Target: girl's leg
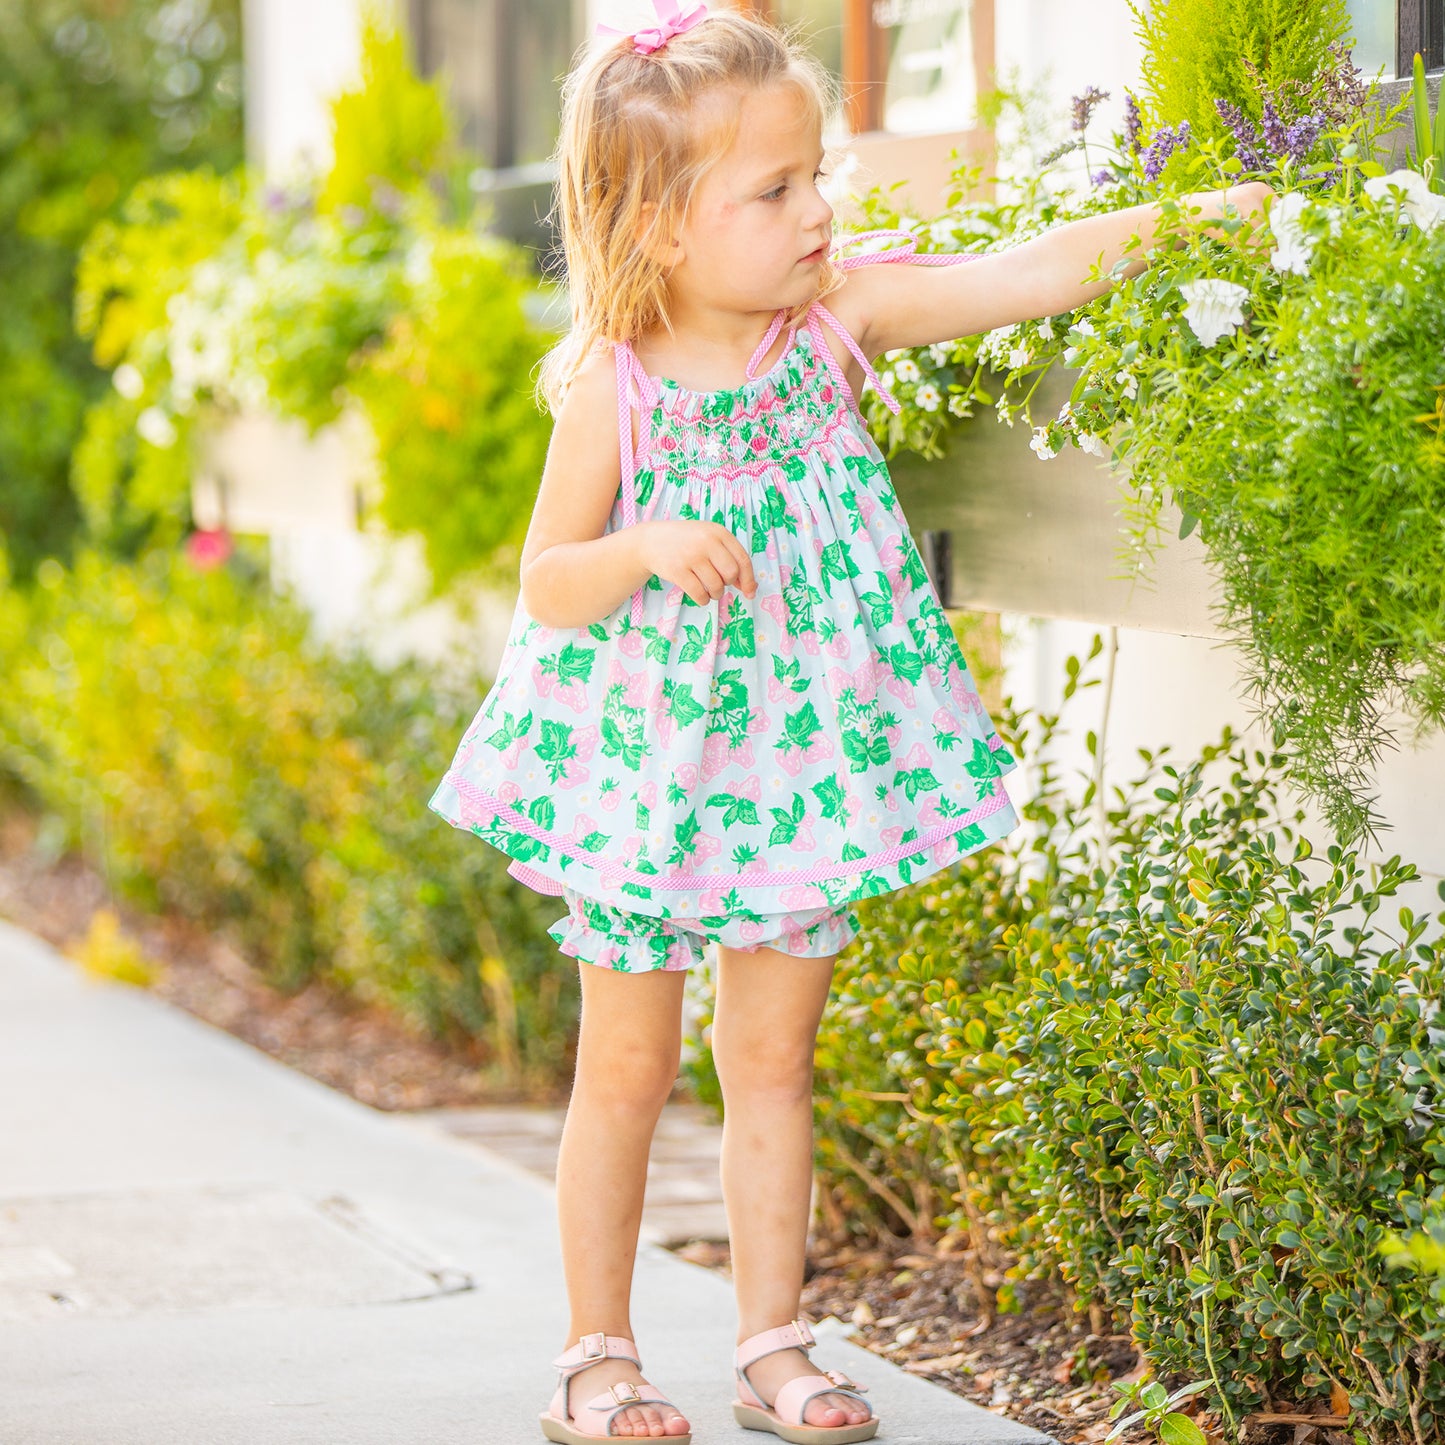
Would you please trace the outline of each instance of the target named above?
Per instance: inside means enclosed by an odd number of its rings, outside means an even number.
[[[738,1342],[764,1330],[787,1324],[799,1314],[809,1218],[813,1162],[813,1062],[817,1028],[828,994],[835,956],[800,959],[767,947],[747,952],[720,946],[711,1046],[725,1101],[721,1175],[729,1225],[731,1264],[739,1310]],[[769,1405],[784,1381],[804,1373],[823,1375],[799,1349],[788,1349],[764,1357],[748,1368],[748,1378]],[[868,1420],[870,1411],[856,1399],[830,1392],[810,1400],[803,1413],[807,1424],[835,1428]]]
[[[572,1318],[563,1350],[577,1343],[584,1332],[634,1337],[630,1319],[630,1292],[641,1217],[647,1161],[656,1120],[678,1076],[684,971],[630,974],[580,962],[582,1006],[576,1073],[558,1154],[557,1195],[563,1260]],[[615,1416],[614,1433],[623,1438],[661,1438],[687,1432],[686,1417],[653,1404],[631,1407]],[[642,1376],[631,1362],[610,1357],[572,1375],[568,1399],[581,1403],[623,1379],[640,1383]]]

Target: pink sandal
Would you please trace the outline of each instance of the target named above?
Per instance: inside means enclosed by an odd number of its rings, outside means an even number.
[[[856,1425],[822,1427],[805,1424],[802,1417],[807,1403],[817,1396],[835,1391],[852,1396],[867,1405],[858,1392],[867,1388],[848,1379],[841,1371],[829,1370],[822,1376],[805,1374],[785,1382],[779,1389],[772,1407],[766,1405],[747,1380],[746,1368],[761,1357],[784,1349],[797,1348],[806,1353],[816,1342],[809,1325],[800,1318],[788,1324],[753,1335],[736,1347],[735,1366],[740,1397],[732,1403],[736,1421],[747,1429],[769,1431],[792,1445],[845,1445],[873,1438],[880,1425],[876,1416]]]
[[[646,1382],[641,1388],[626,1380],[608,1387],[571,1413],[569,1405],[570,1378],[579,1371],[606,1357],[628,1358],[641,1369],[637,1348],[631,1339],[599,1333],[583,1335],[579,1341],[551,1363],[561,1372],[558,1385],[548,1410],[539,1416],[545,1439],[564,1445],[580,1445],[601,1440],[629,1439],[665,1441],[667,1445],[690,1445],[692,1432],[661,1437],[651,1436],[621,1437],[613,1435],[612,1424],[616,1415],[633,1405],[654,1404],[678,1408]]]

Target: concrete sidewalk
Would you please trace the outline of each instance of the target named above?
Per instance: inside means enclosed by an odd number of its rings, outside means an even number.
[[[88,980],[43,942],[0,922],[0,1443],[22,1445],[531,1445],[556,1376],[547,1363],[562,1347],[566,1314],[552,1190],[531,1174],[424,1121],[370,1110],[138,990]],[[697,1445],[743,1445],[772,1438],[736,1427],[729,1406],[734,1304],[726,1281],[644,1242],[638,1252],[634,1321],[646,1371],[692,1418]],[[1048,1441],[1049,1437],[975,1407],[821,1327],[814,1359],[863,1380],[884,1423],[877,1439],[899,1445]]]

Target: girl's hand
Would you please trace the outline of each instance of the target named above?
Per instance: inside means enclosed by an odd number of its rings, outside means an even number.
[[[678,586],[699,606],[722,596],[726,587],[733,586],[750,598],[755,595],[757,585],[748,551],[728,529],[718,524],[697,520],[640,522],[635,528],[643,562],[655,575]]]

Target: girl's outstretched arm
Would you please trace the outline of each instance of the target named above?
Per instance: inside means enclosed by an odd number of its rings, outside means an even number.
[[[931,344],[1072,310],[1109,290],[1111,268],[1122,261],[1121,275],[1135,275],[1148,267],[1147,252],[1164,239],[1155,234],[1162,210],[1152,203],[1074,221],[1006,251],[959,266],[933,267],[902,264],[865,266],[852,272],[834,307],[871,357],[893,349]],[[1271,188],[1260,181],[1182,197],[1185,209],[1198,209],[1205,221],[1240,216],[1258,223]],[[1085,280],[1098,262],[1106,279],[1092,282]],[[1142,244],[1126,255],[1126,246],[1136,234]]]

